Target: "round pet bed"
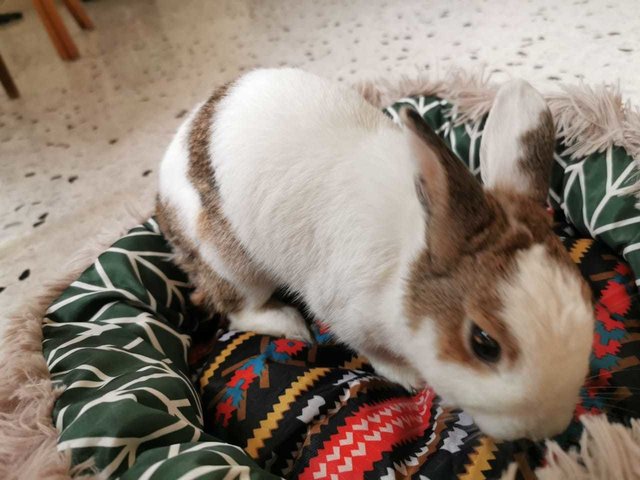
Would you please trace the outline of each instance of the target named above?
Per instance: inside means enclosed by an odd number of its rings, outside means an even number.
[[[315,344],[219,329],[223,319],[206,317],[189,303],[190,288],[185,274],[174,265],[170,248],[153,218],[134,228],[100,253],[90,267],[48,297],[46,311],[23,317],[9,328],[10,350],[5,353],[0,394],[0,429],[5,433],[0,450],[0,477],[44,478],[97,475],[101,478],[144,479],[159,478],[412,478],[416,479],[551,478],[633,478],[640,475],[640,346],[640,305],[637,288],[640,276],[640,210],[636,209],[637,154],[638,133],[627,131],[638,118],[625,111],[609,111],[615,91],[583,91],[548,97],[559,129],[550,200],[556,220],[556,231],[593,290],[597,317],[589,377],[585,382],[572,424],[562,434],[548,442],[498,442],[481,434],[465,412],[443,408],[432,390],[411,393],[375,374],[363,358],[335,343],[320,324],[313,326]],[[483,124],[493,89],[456,77],[445,82],[404,85],[400,89],[363,88],[366,97],[394,119],[401,104],[413,107],[435,128],[476,175]],[[607,136],[607,128],[620,129]],[[614,116],[621,125],[610,125]]]

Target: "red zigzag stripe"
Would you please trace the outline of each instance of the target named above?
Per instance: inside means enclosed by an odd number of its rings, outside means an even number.
[[[342,478],[361,478],[364,472],[371,470],[374,464],[382,458],[383,452],[392,450],[393,446],[401,442],[418,437],[424,433],[431,421],[431,409],[435,395],[429,390],[425,390],[410,398],[402,399],[393,399],[374,405],[364,405],[351,416],[347,418],[345,425],[339,427],[337,432],[328,439],[299,477],[302,480],[318,480],[328,478],[335,480]]]

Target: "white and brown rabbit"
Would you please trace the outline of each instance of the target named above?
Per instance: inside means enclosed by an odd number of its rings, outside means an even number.
[[[545,206],[554,142],[553,120],[541,95],[524,81],[512,81],[500,89],[484,130],[481,152],[483,188],[415,111],[402,111],[403,130],[351,89],[297,69],[255,69],[218,91],[185,120],[161,163],[158,218],[181,263],[197,288],[192,299],[208,308],[229,315],[230,328],[307,339],[311,338],[299,311],[270,299],[278,286],[285,286],[300,294],[314,315],[325,322],[338,339],[367,357],[378,372],[404,385],[421,386],[427,381],[447,403],[466,409],[485,433],[504,439],[520,437],[540,438],[561,431],[569,422],[588,368],[594,321],[590,291],[551,228]]]

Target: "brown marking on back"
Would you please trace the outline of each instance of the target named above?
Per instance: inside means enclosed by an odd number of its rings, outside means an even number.
[[[266,278],[262,272],[253,265],[251,260],[236,237],[230,224],[222,212],[222,206],[209,149],[216,106],[229,90],[231,84],[226,84],[216,90],[210,98],[206,101],[193,118],[188,138],[188,148],[189,158],[188,177],[198,192],[202,205],[197,224],[198,236],[203,244],[207,244],[216,250],[234,276],[233,281],[248,284],[264,282]],[[225,314],[234,312],[242,308],[244,299],[233,283],[219,274],[203,259],[197,246],[182,233],[176,212],[158,198],[156,209],[159,225],[176,253],[176,263],[184,269],[196,289],[192,296],[193,303],[201,303],[206,309]]]
[[[188,141],[189,157],[189,165],[188,176],[200,195],[202,206],[198,220],[198,233],[204,241],[210,243],[216,250],[236,279],[244,284],[261,284],[267,281],[266,275],[254,264],[236,236],[231,225],[223,213],[220,195],[217,186],[209,148],[216,108],[219,102],[227,93],[232,84],[226,84],[218,89],[199,110],[192,123]]]
[[[520,140],[523,151],[523,155],[519,162],[520,169],[530,177],[530,185],[531,189],[530,194],[535,200],[542,204],[546,202],[553,161],[553,157],[555,146],[555,131],[553,118],[548,108],[541,112],[538,127],[530,130],[521,135]]]
[[[189,168],[188,175],[203,200],[209,198],[212,189],[217,190],[211,158],[209,150],[209,146],[213,125],[213,118],[217,104],[226,94],[232,84],[225,84],[217,89],[198,111],[192,122],[188,140],[189,160]]]
[[[156,204],[156,218],[161,230],[172,248],[175,255],[174,262],[186,272],[191,282],[197,288],[192,295],[192,301],[196,306],[200,306],[207,310],[225,314],[239,310],[242,306],[243,301],[241,296],[231,284],[217,274],[201,257],[195,245],[182,233],[176,212],[157,197]]]

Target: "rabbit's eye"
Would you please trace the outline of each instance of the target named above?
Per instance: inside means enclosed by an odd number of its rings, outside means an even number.
[[[501,352],[501,348],[498,342],[495,340],[486,332],[474,323],[472,324],[470,341],[471,343],[471,347],[475,355],[480,359],[488,363],[496,363],[500,358]]]

